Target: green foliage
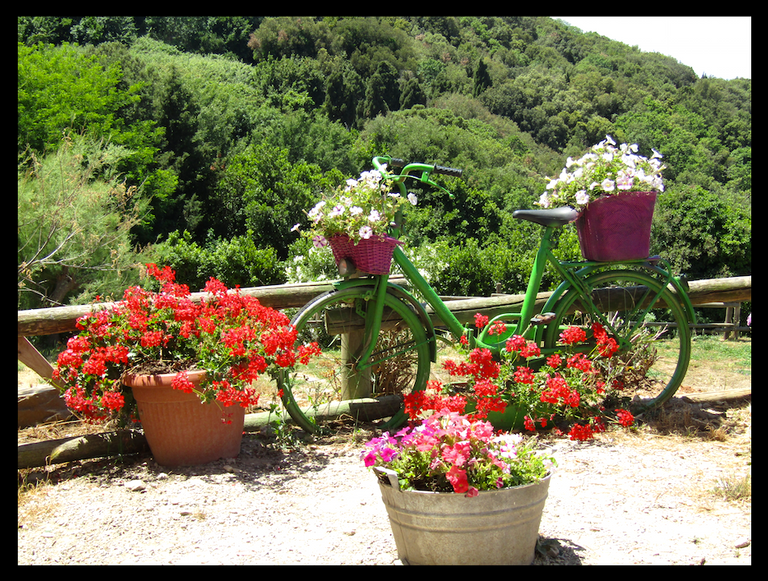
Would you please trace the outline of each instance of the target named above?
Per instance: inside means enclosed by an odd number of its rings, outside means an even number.
[[[363,82],[360,76],[348,62],[338,59],[335,63],[326,81],[326,96],[323,106],[325,112],[331,120],[340,122],[348,129],[354,127],[361,112],[359,97],[363,91]]]
[[[290,227],[298,223],[307,226],[306,211],[316,203],[322,190],[338,185],[342,180],[341,174],[335,170],[324,175],[317,166],[301,163],[293,164],[289,162],[287,151],[266,145],[256,145],[231,159],[218,183],[214,198],[216,202],[218,223],[223,226],[222,230],[228,236],[240,234],[250,230],[257,247],[273,247],[282,261],[287,258],[289,245],[297,238]]]
[[[223,16],[155,16],[151,17],[133,17],[136,22],[137,29],[155,39],[175,47],[184,52],[202,54],[225,54],[247,62],[252,53],[247,46],[249,36],[260,24],[262,17],[250,16],[227,17]]]
[[[467,237],[458,248],[451,238],[443,238],[432,243],[424,243],[417,249],[409,252],[409,257],[439,294],[457,296],[489,296],[493,293],[524,294],[531,271],[540,234],[540,227],[526,222],[521,229],[513,232],[510,239],[489,242]],[[561,230],[554,253],[560,260],[580,260],[580,251],[575,230],[571,227]],[[548,267],[542,282],[542,289],[552,289],[561,282],[557,274]]]
[[[511,218],[514,209],[532,206],[544,189],[546,176],[558,174],[567,156],[577,156],[610,133],[617,142],[638,143],[644,156],[653,148],[665,155],[667,190],[659,199],[653,249],[693,276],[751,272],[751,80],[697,79],[691,68],[662,54],[648,53],[545,17],[249,17],[173,16],[18,17],[18,156],[41,158],[63,146],[63,135],[82,134],[124,147],[104,183],[119,178],[133,194],[130,203],[146,210],[132,225],[129,244],[150,246],[180,231],[199,247],[249,236],[259,252],[272,247],[279,261],[304,255],[290,232],[325,189],[370,168],[371,156],[384,154],[465,169],[463,179],[441,178],[454,197],[412,186],[420,204],[408,217],[409,243],[416,248],[443,244],[478,251],[494,272],[456,263],[467,282],[444,280],[446,290],[488,292],[479,274],[501,284],[505,292],[518,292],[527,275],[539,229]],[[558,251],[569,257],[578,257],[574,233],[565,231]],[[308,272],[323,272],[323,260],[313,256]],[[100,167],[91,178],[102,179]]]
[[[122,125],[116,115],[119,108],[125,105],[133,98],[129,93],[115,90],[121,74],[119,65],[114,65],[105,70],[95,58],[87,56],[77,47],[66,44],[58,47],[40,44],[31,47],[18,43],[18,149],[21,154],[28,146],[39,152],[59,147],[64,129],[87,130],[95,137],[108,137]]]
[[[375,73],[371,76],[367,84],[366,89],[364,107],[364,115],[368,118],[372,118],[378,115],[385,115],[388,111],[399,109],[400,99],[400,90],[398,82],[398,72],[392,64],[386,61],[382,61],[376,69]]]
[[[273,248],[257,248],[252,232],[226,240],[213,237],[210,232],[206,244],[200,245],[192,240],[191,234],[187,231],[181,233],[177,231],[171,233],[166,241],[155,246],[153,250],[153,261],[169,266],[176,271],[176,281],[182,284],[187,284],[192,292],[202,290],[209,278],[214,277],[230,287],[239,286],[243,288],[285,283],[286,279],[283,266]]]
[[[653,223],[651,252],[663,247],[665,257],[670,260],[676,271],[686,273],[691,280],[710,278],[746,275],[751,273],[751,207],[748,198],[718,191],[709,191],[697,185],[666,192],[658,201]]]
[[[461,246],[452,248],[445,269],[438,275],[438,279],[433,284],[437,294],[463,296],[489,296],[496,290],[493,278],[494,264],[485,259],[481,252],[477,239],[471,238],[464,241]]]
[[[287,282],[296,283],[338,279],[339,273],[330,246],[318,248],[307,237],[301,237],[289,246],[289,259],[285,262]]]
[[[18,211],[18,309],[90,301],[96,294],[121,296],[124,288],[139,275],[134,269],[137,258],[132,246],[129,234],[131,227],[137,223],[143,210],[137,199],[135,186],[127,187],[119,178],[114,169],[127,153],[123,147],[92,140],[86,137],[68,136],[57,150],[43,157],[32,154],[29,160],[19,166],[17,195]]]

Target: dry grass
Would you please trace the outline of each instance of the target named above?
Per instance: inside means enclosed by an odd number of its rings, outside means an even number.
[[[55,503],[48,494],[50,483],[46,480],[41,480],[34,483],[29,483],[22,475],[20,470],[20,476],[17,497],[17,519],[19,528],[39,521],[44,517],[54,511],[56,507]]]
[[[19,386],[29,386],[44,383],[44,380],[36,373],[20,362],[18,362],[17,369],[17,378]]]
[[[727,475],[726,477],[719,479],[717,485],[713,490],[713,494],[721,496],[726,500],[733,501],[742,501],[751,500],[751,473],[744,475]]]

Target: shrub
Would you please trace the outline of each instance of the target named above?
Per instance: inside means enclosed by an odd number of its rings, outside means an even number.
[[[194,290],[202,289],[210,277],[214,277],[229,287],[240,286],[245,288],[250,287],[285,283],[287,279],[284,270],[284,265],[278,258],[274,248],[257,248],[250,231],[245,235],[226,240],[210,236],[202,247],[192,240],[192,235],[187,231],[181,233],[177,231],[170,234],[168,240],[156,246],[154,250],[158,256],[157,262],[166,264],[176,271],[177,280]]]

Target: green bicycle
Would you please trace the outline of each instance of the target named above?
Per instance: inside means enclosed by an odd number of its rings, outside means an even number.
[[[658,257],[622,262],[560,262],[552,253],[554,231],[575,220],[579,213],[569,207],[546,210],[517,210],[512,216],[542,225],[542,235],[520,311],[495,316],[482,331],[461,323],[398,246],[393,252],[393,267],[397,266],[410,288],[391,282],[389,274],[377,275],[355,272],[353,265],[343,264],[342,279],[334,283],[334,289],[308,302],[293,318],[300,342],[320,340],[323,351],[308,369],[282,371],[277,380],[284,406],[294,421],[308,432],[317,432],[323,426],[324,408],[338,407],[338,400],[388,393],[402,394],[426,388],[431,366],[437,359],[438,328],[445,328],[455,340],[466,336],[471,347],[487,348],[497,354],[511,335],[521,335],[539,344],[543,358],[560,349],[560,331],[568,325],[582,325],[591,341],[590,323],[599,322],[618,343],[620,360],[631,370],[640,365],[631,357],[639,337],[663,340],[663,348],[644,358],[634,402],[636,408],[653,408],[668,400],[679,388],[687,370],[691,349],[690,324],[696,321],[683,281],[672,275],[666,262]],[[407,163],[394,157],[375,157],[372,164],[405,195],[408,178],[451,194],[431,179],[436,174],[460,177],[463,170],[420,163]],[[563,280],[542,306],[537,301],[546,266],[551,265]],[[390,430],[405,421],[406,416],[402,408],[380,427]],[[489,333],[492,324],[503,319],[508,330],[502,335]],[[396,239],[403,229],[399,218],[391,233]],[[401,168],[399,174],[386,171],[392,167]],[[588,341],[584,346],[585,352],[595,346]],[[414,295],[419,294],[431,312]]]

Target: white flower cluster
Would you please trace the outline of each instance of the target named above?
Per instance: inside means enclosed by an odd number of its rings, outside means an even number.
[[[566,166],[558,177],[550,180],[537,205],[548,208],[568,205],[580,210],[591,201],[604,196],[633,191],[653,191],[662,192],[664,188],[661,172],[665,167],[661,162],[662,155],[654,149],[650,159],[637,154],[638,148],[637,144],[622,144],[617,147],[611,136],[592,147],[590,151],[577,160],[567,159]]]
[[[348,179],[345,184],[330,195],[325,197],[307,213],[313,228],[308,234],[316,247],[325,246],[331,236],[346,234],[356,242],[373,237],[386,235],[390,225],[394,220],[398,209],[405,202],[416,206],[417,200],[414,194],[408,194],[407,201],[398,194],[389,190],[389,185],[383,180],[380,171],[372,170],[362,173],[358,179]],[[299,230],[298,223],[292,230]]]

